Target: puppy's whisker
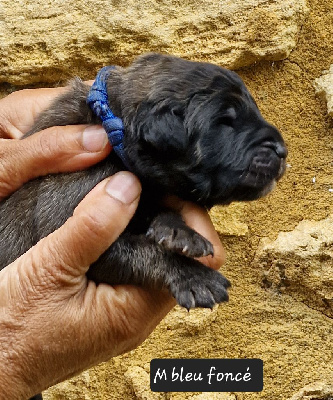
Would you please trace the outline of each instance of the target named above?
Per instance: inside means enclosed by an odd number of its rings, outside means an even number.
[[[247,171],[243,171],[240,176],[240,179],[243,179],[245,174]]]
[[[244,180],[248,179],[250,172],[249,170],[245,170],[240,176],[241,181],[242,180]]]

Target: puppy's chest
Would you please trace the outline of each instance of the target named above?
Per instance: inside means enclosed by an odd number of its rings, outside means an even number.
[[[138,207],[136,211],[126,230],[132,234],[137,235],[146,234],[147,231],[153,219],[162,212],[166,210],[164,206],[163,208],[162,201],[163,196],[159,192],[148,187],[143,186],[143,188]]]
[[[62,174],[50,176],[37,181],[30,189],[33,194],[36,198],[34,213],[34,230],[37,234],[37,240],[49,234],[60,227],[73,213],[75,208],[80,202],[92,189],[96,184],[120,170],[112,163],[106,161],[90,169],[68,174]],[[163,209],[161,205],[161,196],[158,190],[144,185],[141,195],[139,205],[134,216],[125,231],[135,235],[147,234],[146,233],[151,222]]]

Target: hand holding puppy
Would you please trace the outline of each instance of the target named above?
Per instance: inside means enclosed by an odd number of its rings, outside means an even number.
[[[25,399],[58,382],[70,377],[91,366],[134,348],[144,340],[175,303],[168,293],[142,289],[138,287],[98,285],[88,281],[85,274],[91,264],[103,253],[125,228],[136,209],[140,195],[141,187],[135,176],[127,172],[121,172],[97,185],[76,208],[73,216],[59,229],[39,242],[30,250],[0,272],[0,363],[2,367],[0,375],[1,399]],[[93,139],[93,152],[84,147],[84,132],[87,126],[74,126],[50,128],[32,136],[23,142],[17,139],[30,128],[34,117],[63,89],[40,89],[15,93],[0,101],[0,152],[1,156],[0,175],[0,197],[5,198],[29,179],[46,174],[85,168],[103,159],[110,150],[105,137],[100,140],[100,148]],[[224,255],[220,242],[207,214],[204,210],[190,203],[178,203],[185,221],[212,242],[216,256],[202,261],[216,269],[223,263]]]

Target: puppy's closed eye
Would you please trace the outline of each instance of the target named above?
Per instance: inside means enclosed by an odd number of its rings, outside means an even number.
[[[233,126],[236,120],[237,116],[237,112],[235,108],[233,107],[231,107],[229,108],[219,115],[218,115],[214,121],[216,125],[218,125]]]

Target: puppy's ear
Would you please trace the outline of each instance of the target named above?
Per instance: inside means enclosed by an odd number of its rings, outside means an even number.
[[[173,154],[175,157],[178,153],[182,153],[188,146],[188,136],[184,124],[183,112],[179,109],[171,109],[168,107],[163,107],[162,109],[156,110],[151,110],[145,113],[145,115],[138,118],[138,130],[141,141],[151,148],[153,150],[163,153],[172,151],[172,154],[169,153],[169,158]]]

